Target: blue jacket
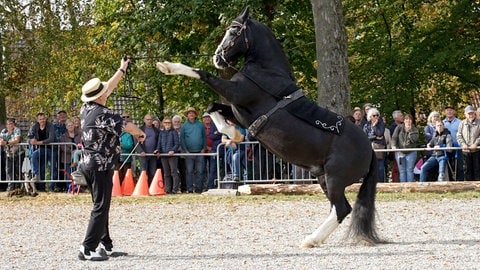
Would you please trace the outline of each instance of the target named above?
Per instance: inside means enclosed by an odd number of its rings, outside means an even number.
[[[167,153],[170,151],[174,151],[176,154],[178,151],[180,146],[178,132],[174,129],[170,129],[168,130],[160,130],[157,143],[157,150],[161,153]]]
[[[222,133],[218,131],[218,130],[214,124],[212,122],[211,126],[210,131],[208,135],[212,141],[212,152],[216,152],[219,144],[221,143]]]

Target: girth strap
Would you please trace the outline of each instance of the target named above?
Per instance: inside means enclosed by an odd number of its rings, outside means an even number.
[[[248,128],[249,133],[253,136],[256,136],[261,129],[264,125],[269,117],[275,112],[279,109],[284,107],[291,103],[292,102],[304,96],[304,94],[303,89],[298,89],[298,90],[289,95],[283,97],[283,99],[277,102],[277,104],[265,114],[257,118]]]

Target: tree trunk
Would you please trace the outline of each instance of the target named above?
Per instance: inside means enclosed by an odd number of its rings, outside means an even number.
[[[346,115],[350,114],[350,89],[346,33],[343,16],[342,5],[341,0],[311,0],[315,27],[317,62],[318,96],[317,102],[320,106],[325,107],[341,115]]]

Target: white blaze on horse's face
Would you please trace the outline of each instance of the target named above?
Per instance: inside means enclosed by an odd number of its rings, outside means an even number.
[[[214,55],[213,60],[215,67],[219,69],[223,69],[235,63],[239,56],[244,54],[248,48],[248,44],[245,31],[246,27],[246,23],[241,23],[234,20],[227,30],[221,42],[217,48]],[[242,40],[241,35],[243,38]]]
[[[223,55],[222,45],[225,41],[228,35],[228,33],[226,33],[222,40],[222,41],[217,48],[213,57],[213,62],[214,66],[218,69],[225,69],[228,65],[223,59],[224,56]]]

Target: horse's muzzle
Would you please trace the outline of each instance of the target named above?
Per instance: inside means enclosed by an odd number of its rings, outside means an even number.
[[[213,62],[214,66],[218,69],[224,69],[229,66],[228,65],[228,64],[220,54],[215,54],[213,57]]]

